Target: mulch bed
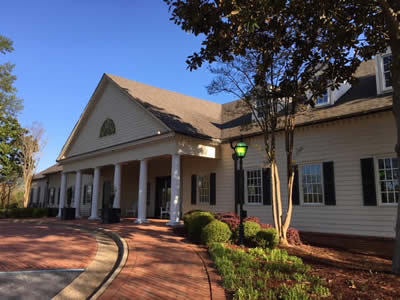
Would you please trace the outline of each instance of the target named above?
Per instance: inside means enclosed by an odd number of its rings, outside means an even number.
[[[294,255],[302,258],[305,263],[313,267],[313,273],[327,280],[327,284],[333,296],[332,299],[344,299],[348,300],[357,299],[365,299],[369,300],[382,299],[400,299],[400,277],[390,274],[391,270],[391,260],[369,255],[355,253],[329,248],[324,248],[307,245],[300,246],[291,246],[285,248],[290,255]]]

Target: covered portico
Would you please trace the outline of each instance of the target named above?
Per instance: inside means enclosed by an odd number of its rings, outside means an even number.
[[[75,173],[74,194],[74,205],[77,219],[81,216],[79,208],[85,195],[82,191],[82,174],[88,174],[92,176],[92,194],[90,214],[89,219],[99,219],[101,210],[109,200],[111,194],[113,194],[112,208],[120,208],[123,216],[132,210],[137,217],[136,223],[145,223],[148,217],[158,217],[161,206],[165,207],[165,202],[158,193],[159,189],[159,182],[163,179],[167,180],[170,188],[167,194],[169,205],[169,220],[168,225],[177,225],[180,221],[182,205],[182,158],[188,156],[195,156],[216,159],[216,146],[193,143],[193,139],[189,139],[172,133],[168,133],[130,144],[111,148],[69,158],[59,162],[63,165],[63,172],[61,178],[59,217],[61,214],[61,208],[65,206],[68,174]]]

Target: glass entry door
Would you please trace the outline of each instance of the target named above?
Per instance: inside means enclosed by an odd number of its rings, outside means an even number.
[[[161,208],[166,208],[167,202],[169,202],[171,198],[171,177],[169,176],[167,177],[157,177],[156,180],[156,192],[155,207],[155,211],[154,213],[155,217],[160,217]]]

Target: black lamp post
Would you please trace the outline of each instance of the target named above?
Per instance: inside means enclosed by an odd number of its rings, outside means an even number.
[[[238,192],[240,207],[240,215],[239,236],[239,241],[240,245],[244,245],[244,232],[243,219],[245,218],[243,209],[244,197],[244,181],[243,162],[243,158],[245,158],[247,152],[248,146],[247,144],[243,142],[239,142],[234,148],[235,151],[236,159],[239,159],[239,169],[238,188]]]

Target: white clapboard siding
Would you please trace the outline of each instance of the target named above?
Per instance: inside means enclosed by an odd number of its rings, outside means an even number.
[[[65,157],[73,156],[84,153],[131,141],[137,140],[142,138],[155,135],[159,132],[165,132],[165,127],[158,122],[134,101],[127,96],[117,87],[111,83],[106,83],[103,91],[96,96],[95,103],[85,114],[73,140],[67,150]],[[114,135],[100,137],[100,130],[103,123],[108,118],[114,120],[116,131]]]

